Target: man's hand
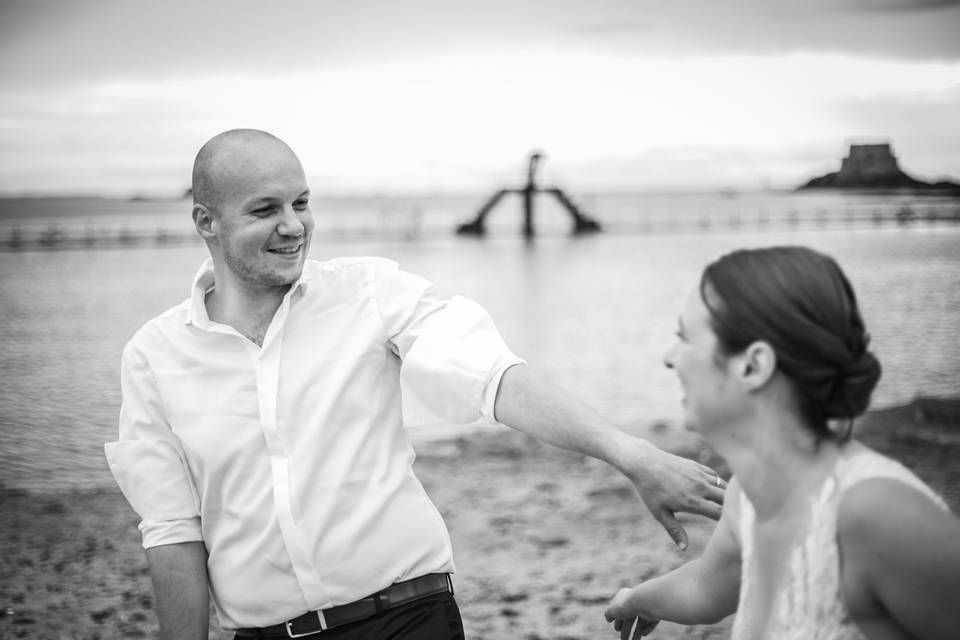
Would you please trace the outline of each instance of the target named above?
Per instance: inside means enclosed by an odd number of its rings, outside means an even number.
[[[659,620],[644,618],[631,601],[633,590],[625,588],[620,590],[610,603],[604,613],[606,620],[613,623],[615,630],[620,632],[621,640],[634,640],[650,634],[659,623]]]
[[[726,483],[715,471],[694,461],[668,453],[639,438],[633,438],[621,451],[616,465],[634,484],[648,509],[661,524],[679,548],[684,551],[688,544],[686,532],[675,516],[681,512],[699,514],[715,520],[720,519]]]
[[[714,471],[693,461],[667,453],[642,439],[631,436],[616,428],[594,411],[573,398],[570,394],[544,380],[525,365],[515,365],[503,374],[496,396],[495,417],[502,423],[557,446],[606,461],[624,473],[637,488],[646,505],[682,550],[687,546],[686,533],[674,515],[679,512],[700,514],[715,519],[719,519],[725,484]]]

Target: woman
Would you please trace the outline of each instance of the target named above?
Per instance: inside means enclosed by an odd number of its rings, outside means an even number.
[[[665,364],[676,372],[684,392],[685,419],[727,460],[733,472],[722,517],[701,557],[667,574],[616,594],[605,613],[625,640],[638,621],[633,638],[649,633],[660,619],[686,624],[713,623],[736,611],[733,639],[825,639],[960,638],[960,522],[931,490],[900,464],[850,440],[852,420],[866,409],[880,373],[850,283],[832,258],[803,247],[777,247],[733,252],[708,266],[680,318],[679,340],[665,356]]]

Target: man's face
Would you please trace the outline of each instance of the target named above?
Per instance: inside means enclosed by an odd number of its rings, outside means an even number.
[[[242,283],[263,287],[290,285],[298,279],[304,266],[314,225],[309,203],[309,192],[303,170],[296,156],[284,146],[267,140],[253,148],[247,148],[232,158],[230,168],[223,176],[220,203],[212,208],[215,221],[218,250],[215,252],[231,275]]]

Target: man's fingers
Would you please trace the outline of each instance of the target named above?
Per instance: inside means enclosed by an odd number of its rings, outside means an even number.
[[[676,545],[682,550],[686,550],[688,543],[687,535],[683,527],[672,512],[663,509],[657,517],[658,520],[670,536]]]
[[[691,507],[687,512],[705,516],[714,520],[719,520],[722,514],[722,505],[703,498],[695,505]]]
[[[727,486],[727,482],[715,471],[711,469],[708,469],[710,484],[722,490],[725,490]]]
[[[704,465],[698,465],[699,469],[705,477],[705,482],[710,485],[718,488],[722,490],[727,488],[727,482],[714,470]]]
[[[708,487],[704,495],[705,498],[711,501],[721,505],[723,504],[725,497],[725,489],[714,486],[710,486],[712,487]]]

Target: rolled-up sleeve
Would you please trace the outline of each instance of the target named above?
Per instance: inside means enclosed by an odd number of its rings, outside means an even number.
[[[160,396],[147,362],[137,350],[130,345],[124,350],[121,366],[122,404],[119,423],[119,440],[105,444],[105,453],[109,467],[126,499],[141,518],[140,529],[145,548],[168,544],[202,540],[199,512],[199,501],[179,441],[171,431],[165,417]]]
[[[434,286],[422,278],[400,271],[395,264],[385,261],[378,271],[376,282],[377,303],[390,340],[402,360],[401,374],[405,418],[412,423],[442,422],[464,424],[479,420],[494,421],[494,405],[497,387],[504,372],[510,367],[525,362],[509,349],[488,313],[477,303],[458,295],[447,301],[439,296]]]

